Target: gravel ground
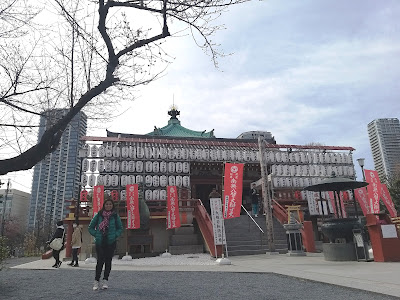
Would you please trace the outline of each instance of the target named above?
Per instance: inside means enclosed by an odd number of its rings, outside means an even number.
[[[383,300],[399,298],[316,282],[268,273],[240,273],[196,272],[178,272],[112,271],[110,276],[109,289],[94,292],[92,289],[94,270],[73,269],[29,270],[4,268],[0,273],[0,299],[101,299],[160,299],[164,300],[195,299],[302,299],[310,300],[337,299]],[[16,262],[10,261],[6,263],[10,266]],[[20,260],[20,263],[28,262]]]

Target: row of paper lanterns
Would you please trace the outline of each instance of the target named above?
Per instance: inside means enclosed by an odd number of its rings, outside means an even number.
[[[217,161],[259,161],[258,154],[258,150],[250,149],[220,149],[192,148],[186,147],[178,148],[131,146],[113,146],[109,145],[91,146],[87,145],[87,156],[103,158],[119,158],[144,159],[163,159],[190,160]],[[345,153],[331,152],[297,151],[292,152],[276,150],[277,151],[265,151],[265,158],[268,163],[278,162],[315,163],[331,163],[352,164],[352,155]]]
[[[321,165],[272,165],[271,170],[272,174],[278,176],[331,176],[333,172],[338,176],[354,176],[354,166],[343,166]]]
[[[111,172],[116,173],[120,172],[139,173],[145,172],[148,173],[190,173],[190,162],[172,162],[160,161],[162,162],[154,161],[141,161],[127,160],[121,161],[113,160],[99,160],[91,159],[93,160],[84,159],[82,162],[82,171],[85,172],[89,171],[94,172]]]
[[[148,189],[144,191],[145,200],[147,201],[152,200],[164,200],[164,202],[167,198],[167,191],[164,189],[154,189],[152,190]],[[126,192],[127,191],[123,190],[121,191],[120,192],[120,200],[125,201],[126,201]],[[109,190],[105,190],[105,194],[106,193],[110,194],[112,192]]]
[[[97,145],[89,146],[87,145],[87,156],[103,158],[116,158],[147,159],[165,159],[188,160],[223,161],[258,161],[258,150],[240,149],[227,149],[185,148],[146,147],[138,146],[114,146],[108,145],[95,146]]]
[[[113,186],[125,186],[129,184],[140,184],[144,183],[145,186],[150,187],[165,187],[168,185],[190,188],[190,176],[183,176],[179,175],[175,176],[157,175],[120,175],[122,176],[114,175],[97,175],[92,174],[88,176],[86,174],[82,174],[81,179],[81,184],[84,186],[90,186],[92,187],[96,185]]]

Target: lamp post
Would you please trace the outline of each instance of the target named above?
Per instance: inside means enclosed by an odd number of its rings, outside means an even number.
[[[78,155],[80,159],[80,164],[79,181],[78,198],[76,208],[75,219],[75,223],[78,224],[79,224],[80,206],[81,195],[82,183],[82,170],[83,168],[82,163],[87,154],[87,150],[82,148],[83,149],[79,149],[78,154]]]
[[[357,160],[359,164],[359,167],[360,165],[362,171],[363,181],[365,181],[364,164],[365,166],[365,158],[358,158]]]

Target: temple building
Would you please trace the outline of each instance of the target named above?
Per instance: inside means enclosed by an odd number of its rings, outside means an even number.
[[[82,186],[90,192],[95,185],[103,185],[106,193],[118,194],[118,207],[122,219],[126,224],[126,198],[125,185],[130,184],[137,184],[150,211],[150,228],[144,231],[136,230],[124,230],[124,234],[117,246],[117,253],[121,255],[128,253],[132,255],[138,252],[161,253],[167,248],[172,253],[186,253],[183,246],[174,248],[176,230],[166,231],[165,221],[166,185],[177,185],[183,227],[194,227],[193,231],[199,235],[197,247],[186,250],[200,252],[207,251],[213,254],[212,227],[210,233],[210,210],[209,195],[214,187],[223,196],[224,164],[227,162],[244,163],[243,186],[243,205],[246,210],[251,210],[251,202],[249,194],[251,183],[259,181],[261,177],[259,136],[265,145],[263,156],[266,162],[270,192],[275,205],[300,205],[307,207],[310,196],[302,188],[331,176],[332,172],[340,176],[354,179],[354,167],[352,155],[353,147],[325,146],[286,145],[277,144],[271,133],[266,131],[255,131],[245,132],[237,138],[217,138],[214,134],[214,130],[195,131],[182,126],[178,118],[180,113],[175,106],[168,113],[170,117],[168,124],[162,127],[154,127],[153,131],[143,135],[107,131],[107,137],[83,136],[87,154],[82,163]],[[90,202],[81,204],[80,221],[85,227],[92,217]],[[71,228],[74,217],[72,202],[71,211],[65,220]],[[322,213],[323,208],[316,206],[314,213]],[[82,249],[87,252],[94,251],[88,246]]]

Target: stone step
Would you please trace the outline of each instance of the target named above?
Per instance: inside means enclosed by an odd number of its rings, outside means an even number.
[[[187,254],[203,253],[204,252],[204,248],[203,245],[182,245],[180,246],[169,246],[169,252],[174,255]]]
[[[176,246],[183,245],[196,245],[201,243],[200,240],[199,236],[196,234],[185,234],[187,235],[181,234],[177,234],[179,235],[174,235],[170,237],[170,245]]]
[[[196,233],[194,231],[194,227],[192,226],[181,226],[183,227],[175,228],[174,234],[177,235],[187,235]]]

